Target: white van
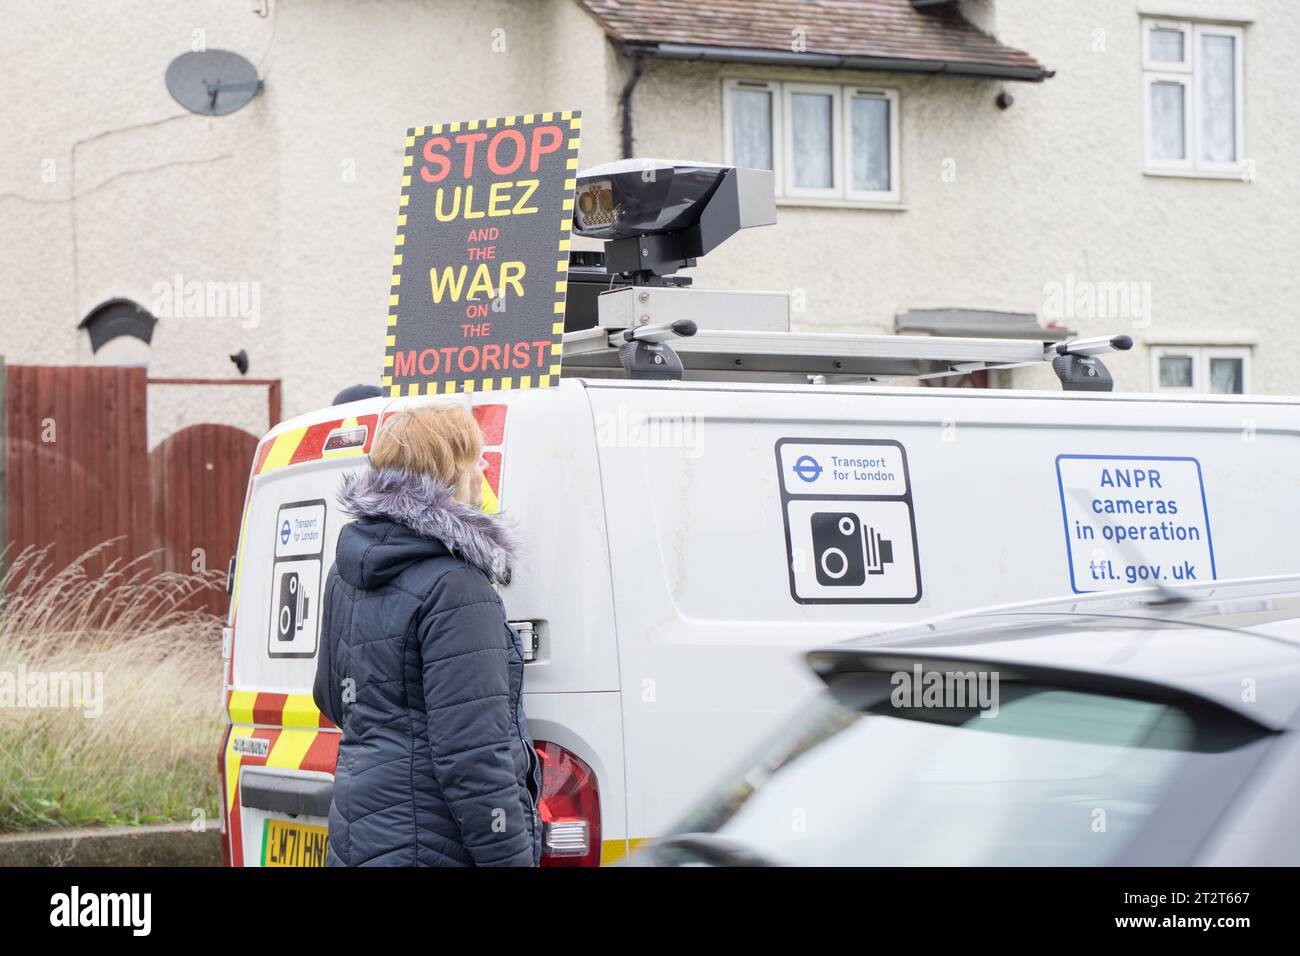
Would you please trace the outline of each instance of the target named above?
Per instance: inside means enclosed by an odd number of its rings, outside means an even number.
[[[1300,572],[1300,400],[704,381],[634,381],[571,377],[552,388],[430,398],[378,398],[320,411],[279,425],[259,445],[243,519],[226,642],[228,727],[221,758],[226,861],[234,865],[320,864],[338,733],[311,703],[321,590],[343,522],[334,497],[344,473],[360,467],[384,415],[426,400],[469,402],[480,420],[493,469],[486,507],[499,505],[524,542],[522,563],[502,593],[512,622],[531,622],[536,651],[526,669],[525,706],[545,769],[543,816],[549,823],[546,864],[583,865],[614,862],[668,827],[694,797],[816,688],[798,652],[870,631],[968,607],[1141,585]]]

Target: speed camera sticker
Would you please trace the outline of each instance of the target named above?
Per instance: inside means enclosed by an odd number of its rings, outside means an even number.
[[[268,631],[268,653],[271,658],[301,658],[315,656],[318,640],[326,508],[325,500],[286,503],[278,509],[274,529],[274,543]]]
[[[913,507],[905,450],[899,442],[887,440],[838,440],[782,438],[776,444],[791,594],[798,603],[915,603],[922,595]]]

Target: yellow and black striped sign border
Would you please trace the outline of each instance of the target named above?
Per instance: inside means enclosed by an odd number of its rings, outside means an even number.
[[[566,215],[562,218],[557,251],[555,294],[550,352],[553,359],[547,373],[536,375],[536,387],[545,388],[557,383],[560,376],[572,219],[580,143],[581,111],[565,111],[557,113],[527,114],[409,128],[405,141],[402,187],[395,240],[387,322],[385,362],[382,383],[390,397],[402,397],[403,386],[392,381],[396,350],[396,333],[401,290],[403,257],[416,139],[421,136],[502,127],[559,121],[569,123],[566,168],[569,174],[565,181],[566,196],[562,208]],[[482,392],[534,387],[533,375],[469,378],[461,381],[406,383],[406,396]]]

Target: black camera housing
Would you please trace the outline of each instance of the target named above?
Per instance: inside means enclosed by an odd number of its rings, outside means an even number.
[[[603,267],[611,274],[624,276],[633,284],[650,283],[695,264],[695,260],[711,251],[741,228],[776,223],[773,172],[700,162],[635,159],[603,164],[578,173],[572,230],[578,235],[605,240]]]

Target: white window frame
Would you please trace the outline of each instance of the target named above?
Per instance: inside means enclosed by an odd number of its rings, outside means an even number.
[[[783,96],[778,82],[740,78],[729,78],[724,80],[723,117],[726,161],[733,164],[734,150],[731,98],[732,90],[751,91],[763,91],[769,93],[771,105],[773,172],[776,186],[776,194],[780,197],[784,163]]]
[[[1143,114],[1145,137],[1145,163],[1148,171],[1194,171],[1195,142],[1190,132],[1194,124],[1193,87],[1193,76],[1189,73],[1145,72],[1143,79]],[[1154,154],[1153,130],[1151,112],[1151,88],[1157,83],[1171,83],[1180,84],[1183,90],[1183,159],[1157,158]]]
[[[1242,360],[1242,394],[1251,394],[1251,351],[1250,347],[1222,346],[1170,346],[1151,347],[1151,391],[1167,394],[1220,394],[1210,392],[1210,367],[1212,359],[1228,358]],[[1184,357],[1192,359],[1192,385],[1188,387],[1175,387],[1161,386],[1159,380],[1160,360],[1165,357]]]
[[[900,202],[899,177],[899,148],[898,93],[894,90],[850,86],[844,88],[843,105],[843,125],[845,140],[841,154],[844,158],[844,187],[846,197],[853,201],[866,202],[895,203]],[[889,103],[889,142],[890,190],[855,190],[852,185],[852,107],[854,99],[883,99]]]
[[[822,84],[785,82],[781,84],[784,116],[789,117],[788,125],[792,135],[783,136],[782,146],[787,174],[784,195],[792,197],[823,199],[839,199],[845,196],[844,164],[843,157],[846,149],[842,108],[842,87]],[[831,145],[831,168],[832,186],[828,188],[796,186],[794,182],[794,155],[793,130],[794,125],[792,99],[797,94],[830,95]]]
[[[1173,394],[1190,394],[1195,393],[1202,377],[1199,371],[1199,347],[1161,347],[1151,349],[1151,390],[1157,392]],[[1164,386],[1160,385],[1160,368],[1161,358],[1190,358],[1192,366],[1192,385],[1187,387]]]
[[[1238,26],[1177,20],[1143,19],[1141,33],[1144,163],[1145,171],[1152,174],[1199,176],[1213,178],[1240,178],[1245,165],[1244,119],[1244,30]],[[1215,162],[1201,159],[1202,102],[1200,93],[1201,57],[1201,40],[1206,36],[1227,36],[1234,39],[1234,137],[1237,158],[1228,162]],[[1157,82],[1175,82],[1184,88],[1184,160],[1156,159],[1153,155],[1153,130],[1151,120],[1151,86]],[[1151,58],[1150,33],[1156,29],[1177,30],[1183,34],[1183,59],[1178,61],[1158,61]]]
[[[1194,30],[1193,85],[1194,101],[1197,105],[1193,141],[1196,147],[1195,160],[1197,171],[1238,175],[1242,172],[1244,161],[1244,30],[1238,27],[1209,24],[1198,24]],[[1200,78],[1201,39],[1206,36],[1226,36],[1234,39],[1234,131],[1235,159],[1227,162],[1218,162],[1202,159],[1200,145],[1201,118],[1200,91]]]
[[[1192,72],[1193,27],[1189,21],[1178,21],[1154,19],[1144,19],[1142,23],[1142,64],[1144,70],[1188,72]],[[1151,58],[1150,33],[1157,29],[1181,32],[1183,39],[1183,59],[1178,61],[1156,61]]]
[[[772,96],[773,172],[777,199],[795,204],[902,209],[901,173],[900,100],[898,91],[857,84],[826,84],[753,79],[748,77],[723,78],[723,138],[725,161],[734,164],[732,90],[766,91]],[[832,172],[834,186],[830,188],[796,187],[793,183],[793,148],[790,100],[793,94],[802,92],[830,95],[833,145]],[[852,100],[860,95],[888,99],[890,106],[890,189],[886,191],[853,190],[850,182],[851,118]]]

